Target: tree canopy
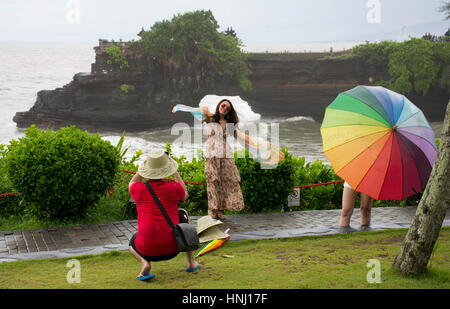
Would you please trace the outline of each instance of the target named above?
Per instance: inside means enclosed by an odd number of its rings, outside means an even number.
[[[134,42],[135,47],[140,48],[152,59],[155,64],[161,64],[170,69],[185,68],[189,65],[194,68],[197,80],[201,86],[212,86],[217,76],[228,77],[235,80],[243,90],[251,90],[251,83],[248,77],[251,73],[247,63],[247,55],[240,50],[243,45],[240,39],[235,35],[229,35],[229,32],[218,32],[219,26],[211,11],[200,10],[176,15],[170,20],[163,20],[155,23],[149,31],[140,31],[141,40]]]
[[[446,2],[442,4],[443,5],[439,7],[438,11],[441,12],[445,13],[447,21],[449,18],[450,20],[450,1],[446,1]]]
[[[352,50],[352,54],[365,60],[368,64],[377,65],[388,65],[389,73],[392,79],[378,82],[377,84],[406,95],[414,91],[419,94],[426,95],[431,86],[436,85],[441,69],[445,66],[450,64],[450,44],[444,40],[433,42],[424,39],[412,38],[410,40],[402,42],[385,41],[378,43],[368,43],[355,46]]]

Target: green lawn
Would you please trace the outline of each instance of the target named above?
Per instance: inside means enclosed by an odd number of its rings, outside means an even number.
[[[81,283],[69,284],[66,279],[69,269],[66,264],[70,258],[55,259],[27,260],[0,264],[0,288],[111,288],[178,289],[191,288],[226,289],[230,288],[245,289],[360,288],[416,288],[423,289],[450,288],[450,228],[442,228],[437,249],[433,258],[431,270],[426,274],[415,277],[402,277],[391,265],[406,233],[407,229],[372,232],[267,240],[250,240],[226,243],[219,249],[197,258],[202,267],[195,273],[186,273],[184,253],[169,261],[152,263],[152,272],[157,277],[148,282],[138,282],[135,277],[139,271],[139,263],[127,252],[113,251],[105,254],[74,257],[80,261],[81,269]],[[369,269],[366,264],[369,259],[378,259],[381,263],[381,283],[368,283],[366,279]],[[222,255],[235,256],[227,259]]]

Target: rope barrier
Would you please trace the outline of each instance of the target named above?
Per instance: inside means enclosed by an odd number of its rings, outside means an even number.
[[[208,185],[205,183],[201,183],[189,181],[182,180],[185,181],[183,182],[188,184],[203,185]],[[123,170],[122,168],[122,171],[127,173],[136,174],[136,172],[127,170]],[[171,181],[175,181],[173,179],[165,178],[165,180]]]
[[[14,195],[19,193],[16,192],[12,192],[8,193],[0,194],[0,197],[4,197]]]
[[[340,180],[338,181],[337,181],[322,183],[306,185],[296,186],[293,188],[306,188],[311,187],[322,186],[327,185],[340,183],[344,182],[344,180]],[[187,184],[202,185],[207,185],[206,183],[202,183],[190,181],[183,181]],[[0,197],[4,197],[17,194],[17,192],[12,192],[8,193],[0,194]],[[136,172],[122,169],[121,171],[132,174],[136,174]],[[172,181],[174,181],[175,180],[166,178],[165,180]]]
[[[327,185],[332,184],[340,183],[344,182],[344,180],[340,180],[340,181],[329,182],[325,183],[313,184],[308,185],[296,186],[293,188],[305,188],[319,186]]]
[[[335,181],[331,182],[314,184],[298,186],[293,187],[295,188],[305,188],[319,186],[327,185],[332,184],[341,183],[345,181],[343,180],[338,180],[340,181]],[[200,183],[187,181],[183,181],[186,183],[200,185],[208,185],[205,183]],[[127,170],[121,170],[128,173],[136,174],[136,172]],[[167,179],[165,180],[173,181],[173,179]]]

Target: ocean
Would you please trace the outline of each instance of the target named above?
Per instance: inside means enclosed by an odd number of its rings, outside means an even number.
[[[17,139],[23,136],[25,129],[17,128],[12,119],[16,112],[29,110],[33,105],[36,99],[37,92],[41,90],[50,90],[64,86],[72,80],[74,74],[81,72],[90,72],[91,64],[95,61],[94,44],[0,42],[0,144],[8,144],[13,139]],[[248,129],[261,135],[266,127],[268,128],[268,140],[282,147],[287,147],[290,152],[297,156],[304,156],[307,162],[318,160],[330,164],[322,151],[322,147],[320,131],[320,123],[310,117],[303,115],[295,115],[285,118],[272,118],[268,115],[260,115],[253,112],[250,105],[238,97],[231,97],[231,101],[240,112],[239,117],[244,122],[241,129]],[[176,126],[169,129],[135,133],[126,133],[124,145],[128,150],[126,157],[131,158],[138,149],[145,153],[155,147],[162,147],[168,142],[172,143],[172,150],[176,156],[184,155],[189,159],[197,155],[197,149],[202,149],[206,138],[201,128],[193,129],[194,120],[188,129],[176,131]],[[297,51],[304,49],[310,51],[325,51],[331,45],[336,52],[341,48],[348,48],[357,43],[342,43],[335,45],[331,43],[319,43],[315,45],[310,43],[306,48],[299,46]],[[212,94],[199,101],[199,106],[208,105],[211,110],[220,99]],[[101,137],[116,145],[120,137],[118,133],[100,132]],[[434,122],[430,124],[436,133],[440,133],[442,123]],[[273,51],[278,51],[284,47],[277,47],[273,50],[268,46],[263,46],[260,50]],[[181,142],[187,135],[192,143],[185,143]],[[233,145],[237,150],[240,145]]]

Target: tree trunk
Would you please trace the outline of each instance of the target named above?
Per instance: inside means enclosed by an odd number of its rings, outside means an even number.
[[[445,217],[446,211],[450,203],[450,180],[449,165],[450,147],[449,143],[450,137],[450,102],[447,107],[441,135],[440,144],[437,157],[432,170],[429,180],[419,204],[414,218],[402,246],[395,259],[393,265],[398,268],[403,275],[409,275],[418,274],[426,272],[429,259],[439,235],[442,224]]]

